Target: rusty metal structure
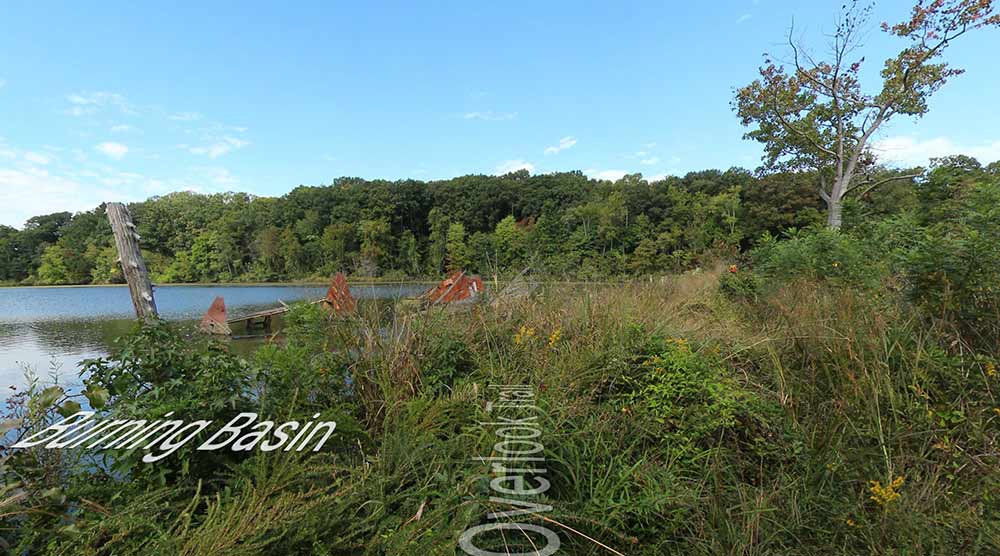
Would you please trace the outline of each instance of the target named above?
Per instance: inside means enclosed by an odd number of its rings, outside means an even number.
[[[463,271],[454,271],[436,286],[421,295],[420,298],[427,306],[453,304],[463,304],[476,302],[484,290],[483,281],[479,275],[468,275]]]
[[[324,307],[328,308],[333,316],[341,316],[356,313],[357,303],[351,293],[345,276],[343,272],[338,272],[333,279],[325,297],[320,301]]]
[[[204,314],[199,327],[200,330],[211,334],[230,335],[231,331],[227,321],[226,309],[223,297],[217,296],[214,300],[207,312]]]
[[[279,299],[281,306],[227,319],[225,304],[223,297],[216,297],[211,306],[203,317],[199,328],[202,332],[221,335],[231,335],[232,331],[229,325],[243,322],[247,332],[257,329],[270,332],[273,317],[288,312],[291,308]],[[332,281],[324,298],[310,302],[314,304],[321,304],[331,312],[331,317],[353,314],[357,308],[357,302],[351,293],[345,275],[339,271]]]

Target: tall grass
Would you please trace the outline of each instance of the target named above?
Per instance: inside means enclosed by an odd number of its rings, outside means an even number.
[[[104,511],[83,507],[70,516],[76,531],[33,535],[38,552],[130,554],[454,554],[459,534],[499,507],[490,501],[488,468],[473,458],[489,455],[496,438],[476,422],[486,420],[490,384],[527,384],[536,390],[551,489],[541,498],[554,509],[541,521],[563,537],[563,553],[576,555],[625,554],[994,554],[1000,552],[1000,473],[995,362],[943,342],[899,299],[811,281],[791,282],[752,301],[734,301],[718,293],[719,270],[678,275],[659,282],[580,287],[548,285],[534,297],[499,308],[482,306],[467,312],[434,311],[406,316],[377,312],[330,325],[304,314],[285,346],[270,347],[258,380],[273,383],[269,402],[336,403],[345,411],[337,450],[309,459],[257,454],[210,479],[171,486],[133,485],[116,498],[111,487],[93,492]],[[312,377],[335,372],[351,377],[339,391]],[[513,551],[525,539],[497,539]]]

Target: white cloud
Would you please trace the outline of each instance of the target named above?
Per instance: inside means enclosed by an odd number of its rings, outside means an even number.
[[[99,152],[111,158],[118,160],[122,159],[129,149],[126,145],[114,142],[103,142],[93,147]]]
[[[2,89],[6,86],[7,82],[6,80],[0,79],[0,89]]]
[[[737,25],[745,22],[751,19],[753,15],[749,14],[742,14],[736,21]]]
[[[640,163],[644,165],[654,165],[660,163],[660,158],[656,156],[652,156],[650,157],[644,158],[640,160]]]
[[[882,161],[894,166],[927,166],[930,159],[951,155],[962,154],[974,157],[982,163],[986,164],[1000,159],[1000,140],[976,145],[964,145],[958,144],[946,137],[939,137],[925,140],[921,140],[911,136],[892,136],[877,141],[872,144],[872,148]]]
[[[188,149],[192,154],[199,155],[206,155],[210,158],[214,159],[249,145],[249,141],[233,137],[227,136],[211,144],[202,146],[190,147]]]
[[[120,125],[115,125],[110,128],[110,131],[114,133],[122,133],[137,132],[141,130],[131,125],[127,124],[118,124]]]
[[[203,169],[207,174],[209,179],[213,185],[225,189],[231,189],[240,185],[240,179],[231,173],[228,169],[221,167],[212,167]]]
[[[503,162],[495,167],[495,172],[498,176],[523,169],[533,173],[535,166],[532,164],[520,159],[515,159]]]
[[[53,175],[43,168],[29,167],[20,169],[0,168],[0,224],[20,227],[32,216],[63,211],[75,212],[93,209],[102,202],[112,200],[131,201],[140,200],[135,191],[128,189],[118,191],[99,187],[89,184],[85,186],[76,180],[65,176]]]
[[[23,154],[24,159],[29,162],[35,164],[45,165],[51,163],[51,158],[44,154],[30,151]]]
[[[482,112],[477,111],[465,113],[463,116],[464,119],[469,120],[476,119],[488,121],[499,121],[512,120],[517,116],[517,112],[507,113],[500,113],[489,110],[488,111]]]
[[[650,142],[643,145],[646,149],[651,149],[656,147],[658,143],[654,142]]]
[[[136,113],[128,101],[121,94],[99,91],[97,92],[85,92],[70,94],[66,98],[72,106],[68,111],[69,115],[80,116],[94,113],[106,107],[116,107],[123,112],[128,114],[132,114]]]
[[[591,168],[584,170],[584,174],[591,178],[599,180],[617,181],[629,172],[614,169],[608,170],[600,170]]]
[[[190,112],[180,112],[169,116],[169,119],[176,121],[195,121],[201,119],[202,115],[198,113]]]
[[[544,154],[548,155],[551,154],[557,154],[562,151],[573,147],[577,143],[577,139],[571,136],[567,136],[560,139],[557,145],[551,146],[544,149]]]

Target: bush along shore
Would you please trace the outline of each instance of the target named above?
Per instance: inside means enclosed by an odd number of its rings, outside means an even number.
[[[704,270],[622,285],[544,286],[532,297],[505,306],[387,316],[383,310],[331,322],[316,305],[296,305],[286,318],[283,342],[267,343],[249,358],[237,357],[217,340],[194,337],[168,323],[151,322],[122,339],[114,357],[85,362],[86,389],[80,397],[40,384],[13,396],[7,406],[9,435],[34,432],[78,410],[83,399],[105,418],[228,422],[240,412],[258,413],[261,419],[336,422],[336,431],[319,451],[197,450],[198,442],[185,443],[154,465],[142,462],[143,450],[3,449],[0,541],[13,554],[460,554],[475,550],[517,554],[556,545],[563,554],[996,554],[1000,547],[1000,486],[998,372],[997,224],[994,188],[980,187],[955,202],[951,216],[907,216],[879,221],[854,233],[814,230],[769,240],[745,256]],[[499,419],[523,420],[521,430],[498,430]],[[517,451],[538,458],[514,464],[508,458]],[[523,435],[520,445],[500,442]]]

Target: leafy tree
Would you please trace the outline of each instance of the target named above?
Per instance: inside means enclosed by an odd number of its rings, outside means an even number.
[[[355,227],[348,223],[339,222],[331,224],[325,227],[319,243],[321,255],[326,273],[333,273],[345,269],[348,261],[348,254],[354,245]]]
[[[291,228],[286,228],[281,232],[280,239],[281,252],[283,253],[284,265],[284,270],[288,275],[292,276],[296,275],[303,270],[304,255],[303,250],[298,238]]]
[[[514,265],[521,259],[523,247],[523,234],[519,228],[513,215],[508,215],[497,223],[494,230],[494,244],[496,253],[495,257],[497,265],[504,268]]]
[[[58,245],[51,245],[44,249],[41,259],[41,263],[37,271],[37,280],[40,284],[49,285],[57,285],[70,283],[70,273],[66,265],[67,249]]]
[[[388,221],[383,218],[373,220],[364,220],[359,225],[359,234],[361,238],[360,250],[361,260],[359,269],[365,276],[378,276],[389,250],[390,227]]]
[[[817,60],[789,34],[791,61],[786,64],[776,62],[767,54],[758,79],[737,91],[733,105],[744,125],[754,128],[745,135],[764,144],[766,166],[780,170],[817,170],[820,197],[827,203],[827,226],[836,229],[841,226],[843,202],[848,194],[861,194],[903,176],[871,177],[877,161],[869,143],[873,134],[896,116],[921,116],[927,113],[929,99],[948,79],[963,72],[937,60],[955,40],[970,30],[1000,25],[1000,16],[994,14],[992,1],[970,0],[937,0],[927,3],[921,1],[913,8],[910,19],[895,25],[882,24],[883,31],[909,41],[909,45],[883,63],[880,87],[866,93],[861,87],[861,68],[866,56],[852,58],[861,47],[870,7],[859,7],[856,1],[845,5],[832,37],[829,59]]]
[[[399,246],[399,254],[401,269],[411,276],[418,276],[421,272],[421,259],[416,238],[410,230],[406,230],[400,235]]]
[[[258,260],[268,274],[274,274],[284,272],[284,264],[285,256],[283,251],[282,238],[282,231],[277,227],[273,225],[264,228],[258,235],[255,244]]]
[[[466,231],[464,225],[458,221],[449,225],[447,232],[447,265],[449,271],[465,269],[469,266],[469,256],[468,247],[466,243]]]
[[[436,274],[445,268],[447,257],[447,235],[449,223],[447,218],[443,212],[437,207],[433,207],[428,214],[429,231],[427,255],[428,263],[428,268],[431,274]]]

